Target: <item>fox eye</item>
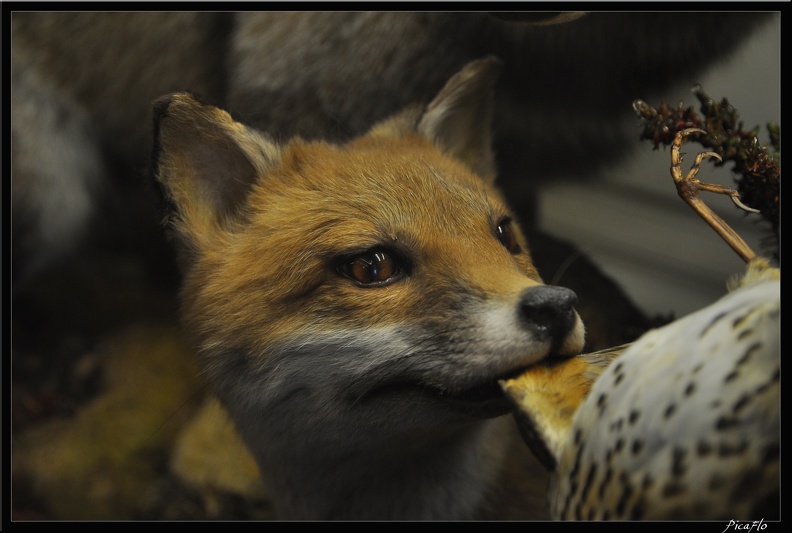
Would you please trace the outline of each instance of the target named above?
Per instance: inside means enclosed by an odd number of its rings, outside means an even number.
[[[512,220],[509,218],[504,218],[498,225],[496,229],[496,235],[498,239],[509,252],[516,255],[516,254],[520,253],[521,249],[514,229]]]
[[[395,280],[401,273],[402,269],[398,260],[394,255],[385,250],[377,249],[358,254],[339,266],[339,272],[362,286],[374,286],[387,284]]]

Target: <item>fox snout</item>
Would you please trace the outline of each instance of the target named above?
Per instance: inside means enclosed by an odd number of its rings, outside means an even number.
[[[574,307],[577,302],[577,296],[575,292],[567,288],[547,285],[539,285],[524,290],[520,296],[518,307],[521,324],[540,340],[551,340],[551,355],[556,355],[579,319]]]

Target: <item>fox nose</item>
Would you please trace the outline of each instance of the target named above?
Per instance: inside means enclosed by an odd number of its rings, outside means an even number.
[[[577,303],[577,296],[575,292],[569,289],[556,286],[541,285],[527,289],[521,294],[519,304],[519,312],[523,324],[537,336],[539,340],[552,339],[551,353],[558,349],[575,324],[577,316],[573,306]]]

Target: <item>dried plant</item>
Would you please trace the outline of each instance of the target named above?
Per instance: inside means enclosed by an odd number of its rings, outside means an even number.
[[[655,150],[661,145],[673,145],[677,134],[685,130],[696,129],[686,134],[687,140],[697,142],[709,150],[708,154],[717,166],[732,162],[739,202],[759,212],[770,225],[774,236],[773,247],[777,256],[779,237],[780,175],[780,126],[776,123],[767,123],[770,147],[762,145],[758,140],[759,126],[746,131],[736,109],[724,97],[719,103],[709,97],[699,85],[691,89],[701,104],[700,115],[690,106],[686,107],[680,102],[676,108],[670,108],[662,102],[658,110],[641,100],[635,100],[632,106],[644,125],[640,139],[653,141]]]

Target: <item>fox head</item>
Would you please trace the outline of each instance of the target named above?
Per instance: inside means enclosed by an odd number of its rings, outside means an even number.
[[[316,438],[318,450],[337,440],[351,450],[360,435],[388,438],[448,424],[480,420],[508,412],[496,380],[548,356],[572,356],[582,349],[584,333],[571,290],[543,285],[516,221],[494,184],[496,174],[490,136],[494,86],[501,63],[490,57],[469,64],[453,77],[427,107],[409,109],[373,127],[366,135],[341,145],[295,139],[281,145],[236,121],[227,113],[183,93],[166,96],[155,102],[156,129],[155,172],[169,206],[168,224],[180,247],[184,267],[183,316],[216,387],[260,461],[279,443],[291,452]],[[288,440],[297,425],[307,428],[299,439]]]

